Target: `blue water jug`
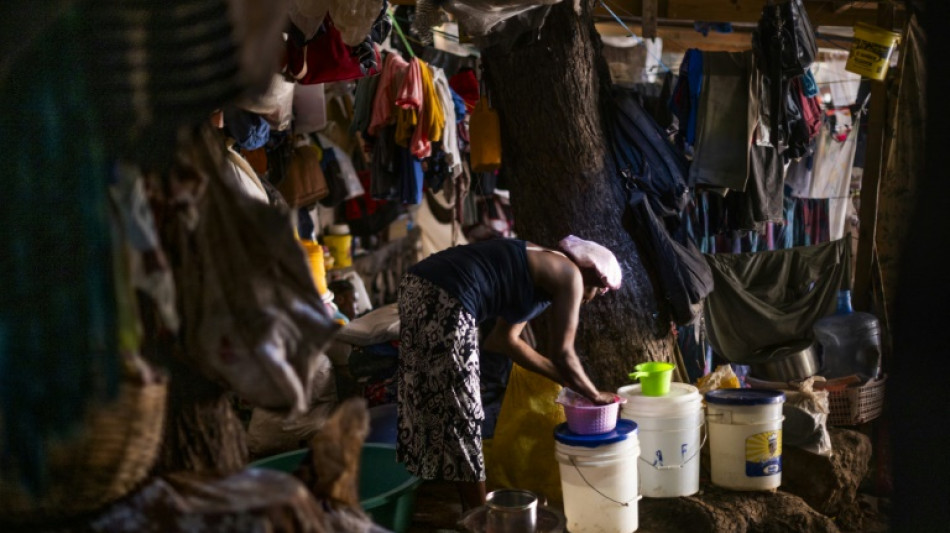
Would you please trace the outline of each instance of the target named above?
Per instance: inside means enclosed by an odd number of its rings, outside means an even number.
[[[879,321],[873,314],[853,311],[851,303],[851,290],[840,290],[838,296],[838,304],[835,314],[817,320],[813,326],[814,335],[822,349],[822,369],[819,374],[829,379],[847,376],[856,374],[865,380],[879,377],[881,362],[881,335]]]

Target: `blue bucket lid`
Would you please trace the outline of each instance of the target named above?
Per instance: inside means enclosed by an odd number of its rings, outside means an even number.
[[[560,443],[572,446],[577,446],[593,448],[598,446],[616,443],[626,440],[629,434],[637,434],[638,430],[637,424],[634,421],[625,419],[619,419],[615,427],[612,431],[605,433],[586,435],[575,433],[569,430],[566,422],[558,425],[554,431],[554,437]]]
[[[783,392],[775,390],[757,389],[719,389],[710,391],[705,394],[705,398],[708,403],[726,405],[739,405],[743,406],[762,405],[781,403],[785,401],[785,396]]]

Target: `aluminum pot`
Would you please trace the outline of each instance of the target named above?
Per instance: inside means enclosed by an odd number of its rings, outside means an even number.
[[[754,358],[755,362],[751,364],[751,375],[757,378],[772,381],[787,382],[795,380],[802,380],[817,374],[820,369],[820,364],[817,345],[814,341],[806,339],[769,347],[757,351]]]

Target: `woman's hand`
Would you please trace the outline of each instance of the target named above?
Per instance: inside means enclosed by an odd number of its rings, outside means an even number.
[[[609,403],[615,403],[617,395],[615,393],[605,392],[600,391],[595,397],[590,399],[596,404],[599,405],[611,404]]]

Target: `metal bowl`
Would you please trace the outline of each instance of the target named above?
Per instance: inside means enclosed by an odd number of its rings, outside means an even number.
[[[817,374],[820,369],[817,344],[813,341],[805,339],[785,344],[767,347],[756,352],[751,368],[751,376],[772,381],[786,382],[805,379]]]

